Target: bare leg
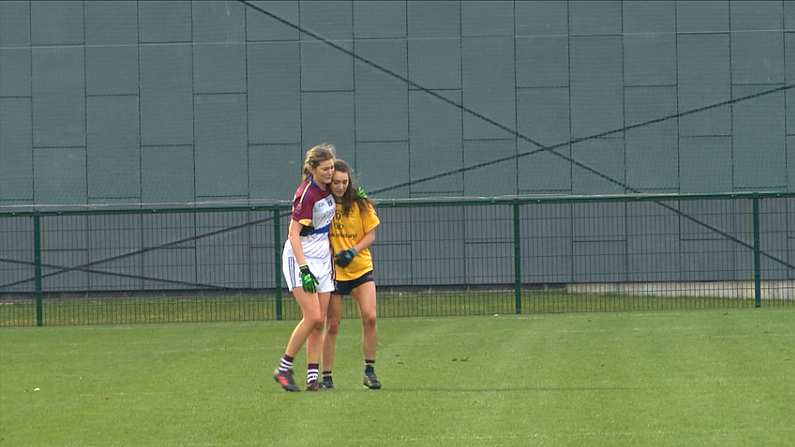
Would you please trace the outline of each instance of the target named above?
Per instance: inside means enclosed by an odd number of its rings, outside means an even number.
[[[357,302],[362,323],[362,351],[365,360],[375,360],[377,346],[376,309],[376,287],[374,281],[369,281],[353,289],[352,296]]]
[[[330,301],[327,312],[325,332],[323,343],[322,367],[324,371],[332,371],[334,364],[336,349],[336,341],[341,319],[342,307],[342,296],[333,294]]]
[[[323,325],[323,315],[321,311],[321,302],[316,293],[309,293],[300,288],[294,288],[293,294],[301,309],[302,313],[302,319],[295,327],[285,348],[285,357],[294,358],[308,338],[317,328],[322,331]],[[274,378],[285,391],[299,391],[298,387],[295,385],[291,368],[292,363],[292,359],[282,358],[279,367],[274,373]]]
[[[302,319],[296,326],[292,333],[285,350],[285,354],[294,357],[304,344],[312,331],[318,328],[322,330],[323,324],[320,302],[317,294],[306,292],[301,288],[295,287],[292,292],[301,309],[302,315]]]
[[[323,348],[323,331],[330,298],[330,293],[318,293],[317,296],[318,316],[319,322],[312,327],[307,336],[307,363],[319,364]]]

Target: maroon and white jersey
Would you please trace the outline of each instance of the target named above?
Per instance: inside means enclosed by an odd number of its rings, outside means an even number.
[[[298,222],[303,226],[300,238],[301,244],[305,257],[316,259],[329,259],[331,255],[328,236],[331,223],[334,217],[336,208],[334,199],[330,192],[322,190],[310,177],[299,185],[295,194],[292,207],[292,219]],[[293,251],[288,240],[285,244],[285,250]]]

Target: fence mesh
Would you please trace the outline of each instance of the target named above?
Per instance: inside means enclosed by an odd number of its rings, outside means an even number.
[[[726,196],[640,196],[382,201],[377,207],[382,222],[373,248],[380,317],[400,317],[559,312],[638,311],[793,305],[795,301],[795,195],[734,195]],[[133,210],[26,211],[0,214],[0,326],[292,319],[300,318],[300,311],[283,286],[279,264],[288,221],[285,205],[247,207]],[[356,317],[356,305],[346,298],[345,317]]]

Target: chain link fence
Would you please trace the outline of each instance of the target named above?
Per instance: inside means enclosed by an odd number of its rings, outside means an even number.
[[[720,195],[639,195],[397,200],[379,200],[378,211],[382,222],[373,247],[380,317],[515,314],[554,312],[636,311],[773,306],[789,306],[795,302],[795,193],[737,193]],[[0,212],[0,326],[14,326],[296,319],[301,313],[282,283],[280,262],[289,216],[289,205],[281,203],[261,206],[199,206],[172,208],[61,209],[57,211],[26,209]],[[355,306],[346,297],[345,316],[356,316]]]

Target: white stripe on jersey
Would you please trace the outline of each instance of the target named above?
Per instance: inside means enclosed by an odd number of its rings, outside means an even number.
[[[330,245],[328,237],[328,232],[323,232],[300,237],[302,248],[306,257],[314,258],[318,259],[330,257],[331,255]],[[332,196],[330,195],[315,202],[312,213],[313,227],[316,229],[322,229],[330,225],[336,211],[336,205]]]

